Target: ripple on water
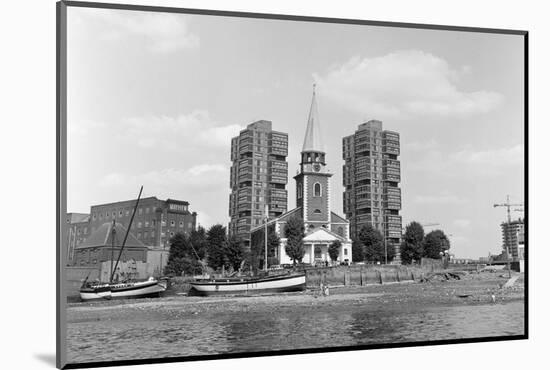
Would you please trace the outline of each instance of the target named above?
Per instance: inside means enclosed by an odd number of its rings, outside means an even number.
[[[287,311],[277,314],[268,315],[256,312],[206,313],[199,315],[175,315],[170,318],[161,313],[155,319],[155,313],[151,312],[147,320],[135,321],[128,320],[120,321],[112,320],[68,323],[67,349],[69,362],[85,362],[216,354],[221,353],[327,347],[467,338],[486,337],[523,334],[524,322],[524,302],[511,302],[503,304],[448,306],[444,307],[405,306],[374,310],[362,306],[328,307],[319,306],[314,309]]]

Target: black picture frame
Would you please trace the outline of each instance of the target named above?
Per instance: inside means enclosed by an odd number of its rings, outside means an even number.
[[[240,12],[170,7],[74,1],[58,1],[56,9],[57,26],[56,103],[57,118],[56,167],[57,182],[56,187],[56,240],[57,244],[56,253],[56,301],[57,305],[56,316],[57,329],[56,344],[56,367],[65,369],[164,363],[254,357],[273,356],[372,349],[410,347],[517,340],[529,339],[529,249],[525,248],[525,265],[524,334],[498,337],[484,337],[472,339],[463,339],[441,340],[339,347],[328,347],[309,349],[251,352],[178,357],[105,361],[81,363],[66,363],[66,321],[64,316],[66,311],[65,282],[65,271],[66,259],[63,235],[67,232],[65,219],[67,211],[66,195],[67,191],[67,71],[67,8],[74,7],[152,12],[188,14],[229,17],[281,20],[301,22],[334,23],[352,25],[361,25],[434,30],[518,35],[524,37],[524,107],[529,106],[529,73],[528,69],[529,31],[517,30],[392,22],[276,14]],[[528,109],[524,108],[524,177],[525,197],[524,205],[525,245],[529,244],[529,188],[528,175],[529,161],[528,154],[529,120]]]

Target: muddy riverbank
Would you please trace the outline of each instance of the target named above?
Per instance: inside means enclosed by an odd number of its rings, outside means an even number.
[[[220,297],[192,297],[176,295],[161,298],[79,303],[69,303],[67,311],[67,345],[69,362],[87,362],[244,352],[357,345],[362,344],[392,343],[523,334],[524,316],[524,293],[522,276],[509,288],[502,288],[508,279],[503,273],[466,274],[459,280],[402,283],[354,287],[331,287],[328,296],[321,296],[319,289],[309,289],[304,292],[272,295]]]
[[[98,320],[133,319],[152,311],[156,316],[160,312],[177,315],[198,314],[205,312],[245,312],[252,311],[279,312],[283,310],[291,310],[298,307],[305,308],[322,305],[329,306],[346,304],[353,305],[383,306],[394,305],[452,305],[505,302],[513,300],[522,300],[524,296],[523,277],[519,278],[511,288],[502,288],[508,279],[507,274],[486,272],[463,275],[460,280],[436,280],[422,283],[412,282],[355,287],[351,286],[334,286],[329,289],[329,296],[323,296],[318,289],[309,289],[300,293],[247,296],[209,297],[196,297],[177,295],[154,299],[120,300],[68,304],[67,316],[68,322],[79,322],[87,320]]]

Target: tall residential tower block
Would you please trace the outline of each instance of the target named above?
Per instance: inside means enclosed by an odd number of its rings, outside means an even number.
[[[231,219],[229,225],[229,233],[236,236],[245,242],[249,242],[251,228],[261,225],[265,219],[265,210],[267,205],[269,217],[278,217],[287,211],[287,195],[286,185],[288,181],[288,164],[286,160],[288,153],[288,134],[272,130],[272,121],[260,120],[250,124],[236,137],[232,138],[231,147],[231,162],[230,183],[231,191],[229,199],[229,215]]]
[[[345,162],[343,169],[343,184],[345,188],[343,200],[344,213],[350,222],[351,236],[356,238],[361,228],[368,223],[383,234],[387,248],[394,248],[395,252],[394,262],[400,262],[399,248],[401,237],[402,219],[399,213],[401,209],[401,191],[399,184],[401,180],[399,155],[400,151],[400,137],[397,132],[382,130],[382,121],[372,120],[358,126],[354,134],[343,138],[343,158]]]

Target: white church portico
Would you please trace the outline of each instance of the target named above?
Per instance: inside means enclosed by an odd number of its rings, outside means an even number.
[[[332,262],[328,251],[331,244],[337,241],[341,244],[337,260],[335,261],[339,262],[350,261],[351,253],[351,243],[345,238],[322,227],[311,230],[303,239],[303,244],[305,252],[302,262],[311,264],[313,265],[317,263],[326,263],[330,264]],[[291,264],[292,261],[285,251],[286,239],[282,239],[279,248],[280,264]]]
[[[317,110],[316,98],[314,89],[301,155],[300,167],[297,174],[294,178],[296,182],[296,208],[268,221],[267,225],[259,226],[251,230],[251,234],[262,233],[264,228],[269,228],[277,234],[280,240],[279,247],[275,254],[280,264],[289,264],[293,262],[286,252],[285,248],[286,244],[285,230],[288,220],[296,217],[301,219],[304,224],[304,233],[303,244],[305,253],[302,262],[311,264],[332,262],[328,251],[331,244],[339,240],[341,245],[337,260],[339,262],[351,262],[352,250],[349,223],[345,218],[331,211],[331,195],[332,189],[330,181],[332,174],[327,168],[325,159],[326,155],[323,144]]]

